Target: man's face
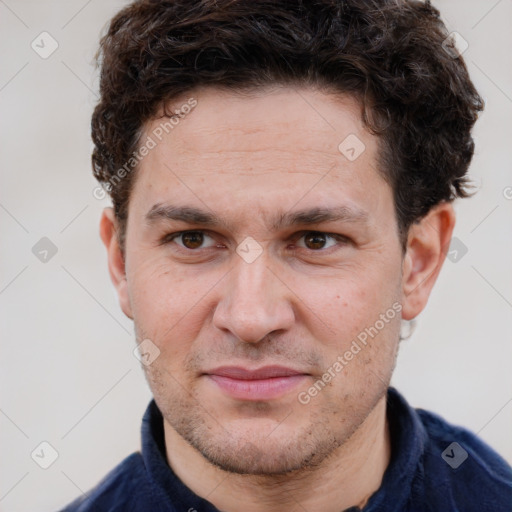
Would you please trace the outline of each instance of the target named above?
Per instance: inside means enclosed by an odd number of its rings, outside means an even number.
[[[402,256],[391,189],[378,171],[377,138],[365,131],[360,120],[360,106],[354,99],[330,96],[312,89],[281,88],[246,97],[206,88],[193,93],[198,105],[159,142],[141,162],[130,200],[126,237],[127,299],[121,301],[125,312],[134,319],[138,342],[149,338],[161,353],[145,370],[156,401],[168,424],[213,463],[231,471],[255,473],[280,473],[316,464],[350,437],[369,416],[386,391],[396,358],[401,316],[396,307],[401,300]],[[221,222],[207,225],[204,219],[173,220],[174,214],[183,207],[201,210]],[[349,142],[344,154],[337,148],[351,133],[364,143],[365,149],[354,161]],[[295,213],[318,209],[337,211],[338,220],[299,216],[290,224]],[[145,137],[152,134],[165,119],[156,119],[147,125]],[[172,239],[171,233],[188,232]]]

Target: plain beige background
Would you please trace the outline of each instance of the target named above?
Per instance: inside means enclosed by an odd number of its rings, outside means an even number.
[[[0,275],[0,317],[1,321],[0,418],[1,446],[0,511],[53,511],[93,486],[124,457],[139,448],[140,420],[151,396],[133,350],[135,346],[131,322],[122,315],[107,272],[106,255],[98,235],[100,212],[110,202],[93,197],[96,184],[90,170],[90,116],[96,100],[97,76],[92,60],[102,27],[125,2],[92,0],[52,1],[0,0],[0,37],[3,64],[0,68],[1,170],[0,199],[1,256]],[[471,428],[512,463],[512,278],[512,128],[511,1],[454,0],[437,2],[450,31],[457,31],[470,44],[464,54],[471,75],[487,106],[475,129],[476,153],[470,172],[480,190],[474,198],[456,203],[458,219],[455,235],[468,250],[456,263],[447,261],[430,301],[412,337],[403,343],[393,382],[413,405],[437,412],[451,422]],[[30,456],[40,452],[43,440],[53,445],[59,456],[48,469],[42,469]],[[31,250],[43,236],[51,240],[58,252],[44,263]],[[39,36],[45,30],[58,44],[57,50],[44,60],[30,45],[45,37],[45,50],[51,49],[49,36]]]

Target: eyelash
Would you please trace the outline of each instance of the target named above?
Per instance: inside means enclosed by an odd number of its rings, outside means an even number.
[[[350,243],[350,241],[346,236],[333,233],[329,233],[321,231],[310,230],[306,231],[302,231],[295,234],[292,238],[295,242],[297,241],[307,234],[320,234],[338,241],[343,245]],[[183,231],[169,233],[162,238],[159,245],[164,245],[169,244],[174,241],[175,238],[187,233],[201,233],[212,238],[208,231],[202,230],[185,230]],[[297,248],[300,250],[305,250],[314,253],[325,253],[330,252],[330,249],[335,249],[340,247],[334,246],[315,250],[302,247]],[[189,249],[178,244],[179,250],[189,253],[198,253],[203,250],[213,249],[216,247],[212,247],[193,249]]]

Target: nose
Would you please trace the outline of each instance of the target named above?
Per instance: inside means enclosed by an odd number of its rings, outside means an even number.
[[[235,267],[226,277],[221,297],[214,312],[213,322],[216,327],[224,331],[228,331],[237,338],[247,343],[257,343],[275,331],[290,329],[295,321],[295,314],[293,308],[293,294],[290,290],[269,266],[264,252],[261,256],[249,264],[240,257],[235,263]]]

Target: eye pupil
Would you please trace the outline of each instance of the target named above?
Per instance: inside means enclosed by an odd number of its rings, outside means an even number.
[[[201,246],[203,239],[203,234],[199,232],[187,232],[182,234],[182,239],[184,246],[190,249],[195,249]]]
[[[325,235],[321,233],[313,232],[309,232],[311,233],[306,234],[304,238],[305,243],[308,248],[313,249],[321,249],[325,244]]]

